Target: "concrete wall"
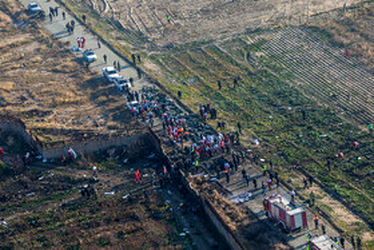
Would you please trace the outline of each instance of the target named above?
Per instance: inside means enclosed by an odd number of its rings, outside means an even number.
[[[69,147],[72,147],[78,155],[83,154],[89,154],[97,151],[106,149],[112,147],[126,147],[129,151],[138,152],[145,148],[152,147],[152,150],[157,153],[161,151],[157,138],[154,137],[153,133],[147,132],[145,133],[137,134],[129,136],[117,136],[104,140],[99,138],[95,140],[82,142],[81,143],[67,144],[63,146],[47,149],[42,150],[42,154],[44,158],[49,159],[55,158],[59,158],[61,154],[67,154]]]
[[[231,230],[222,220],[215,210],[207,200],[199,195],[199,193],[193,188],[192,188],[190,184],[184,175],[182,171],[178,171],[177,173],[179,176],[181,182],[190,194],[197,200],[198,200],[203,209],[204,212],[209,220],[215,228],[216,230],[225,241],[230,248],[235,250],[246,249],[246,248],[239,239],[236,238],[234,234]]]
[[[215,227],[218,232],[222,235],[230,247],[230,249],[240,250],[241,249],[245,249],[245,247],[241,245],[240,241],[237,239],[228,227],[220,218],[216,213],[214,209],[205,199],[201,198],[202,208],[203,206],[204,211],[209,218],[211,222]]]

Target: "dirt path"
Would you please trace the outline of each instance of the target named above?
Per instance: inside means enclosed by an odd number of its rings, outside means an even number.
[[[92,65],[92,69],[99,69],[105,65],[102,59],[102,55],[106,54],[109,58],[108,63],[109,64],[114,61],[120,61],[122,68],[121,74],[127,77],[132,77],[137,80],[136,70],[128,65],[125,61],[122,60],[112,52],[109,48],[102,44],[101,50],[97,48],[96,39],[93,35],[86,31],[84,27],[78,24],[74,35],[67,35],[63,33],[65,21],[64,22],[60,16],[59,19],[52,22],[45,21],[44,25],[50,32],[56,35],[58,39],[71,42],[71,44],[75,44],[75,38],[78,36],[84,36],[87,40],[87,48],[93,48],[98,56],[99,60]],[[296,248],[301,248],[305,245],[306,241],[305,233],[289,239],[289,243]],[[262,216],[261,211],[258,209],[262,208],[262,203],[257,200],[250,204],[250,209]],[[141,79],[136,81],[135,90],[138,90],[145,86],[151,85],[143,79]],[[54,3],[50,3],[48,4],[41,0],[36,0],[45,10],[48,13],[47,7],[52,6],[58,6]],[[254,175],[257,171],[252,168],[248,168],[248,172],[252,170]],[[67,20],[71,20],[73,18],[67,13]],[[234,191],[233,187],[227,186],[226,189]],[[335,231],[331,230],[331,234],[336,235],[338,234]],[[159,124],[155,129],[162,130]],[[19,0],[25,4],[28,2],[24,0]],[[243,189],[239,189],[235,192],[243,191],[245,188]],[[108,180],[109,183],[113,180]],[[284,189],[282,192],[286,192]],[[309,218],[311,215],[309,213]]]

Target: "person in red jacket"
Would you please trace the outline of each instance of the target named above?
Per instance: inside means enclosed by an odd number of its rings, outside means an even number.
[[[0,148],[0,157],[2,157],[4,152],[3,148],[1,146]]]
[[[139,169],[137,169],[135,175],[135,183],[139,183],[140,181],[140,173]]]

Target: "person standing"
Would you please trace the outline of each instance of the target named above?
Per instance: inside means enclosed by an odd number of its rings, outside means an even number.
[[[48,15],[50,20],[51,23],[53,19],[52,13],[48,13],[50,14]]]
[[[131,76],[129,79],[129,81],[132,87],[134,87],[134,80]]]
[[[244,178],[248,175],[246,175],[246,170],[243,168],[241,172],[242,174],[243,179],[246,179]],[[234,160],[234,157],[233,158]]]
[[[95,166],[92,167],[93,176],[95,176],[96,178],[97,172],[97,167]]]
[[[356,246],[357,244],[357,249],[361,250],[361,241],[360,237],[357,237]]]
[[[131,56],[133,64],[136,65],[136,61],[135,56],[133,53]]]
[[[249,187],[250,177],[249,179],[248,175],[245,175],[244,179],[245,179],[247,187]]]
[[[107,64],[107,55],[105,54],[103,55],[104,63]]]
[[[49,7],[49,11],[52,16],[56,15],[54,13],[54,8],[53,7]]]
[[[311,176],[308,177],[310,186],[311,188],[313,184],[313,177]]]
[[[242,134],[242,129],[241,124],[242,123],[238,122],[237,125],[239,133]]]
[[[82,17],[83,23],[86,24],[86,15],[83,14]]]
[[[228,169],[225,169],[224,174],[225,172],[226,178],[226,182],[229,183],[230,181],[230,175]]]
[[[117,61],[117,69],[120,73],[121,69],[120,61]]]
[[[4,151],[4,150],[1,146],[0,148],[0,157],[3,157]]]
[[[270,177],[267,181],[267,183],[269,191],[271,191],[272,187],[272,180]]]
[[[291,196],[291,201],[293,204],[295,197],[295,193],[296,195],[295,190],[291,190],[290,194]]]
[[[343,249],[345,248],[345,241],[344,237],[340,237],[340,243]]]
[[[76,39],[78,47],[79,48],[81,48],[81,40],[78,36]]]
[[[56,18],[58,15],[58,8],[60,7],[55,7],[54,10]]]
[[[351,242],[353,249],[356,249],[355,244],[355,238],[352,234],[351,238]]]
[[[255,191],[257,188],[257,181],[255,177],[252,181],[252,182],[254,186]]]
[[[138,67],[137,70],[138,79],[141,79],[141,71]]]
[[[86,40],[84,37],[81,37],[81,47],[84,48]]]
[[[63,20],[67,19],[66,18],[66,15],[64,11],[63,10],[62,15]]]
[[[316,231],[318,228],[319,223],[319,219],[317,215],[315,215],[313,219],[315,226]]]
[[[267,167],[264,163],[263,168],[263,176],[266,176],[267,171]]]
[[[313,191],[311,191],[310,196],[310,206],[313,206],[315,203],[315,196]]]
[[[137,55],[138,63],[141,63],[141,60],[140,55]]]
[[[222,87],[221,82],[220,80],[217,81],[218,88],[220,91]]]
[[[135,183],[139,183],[140,181],[140,173],[139,169],[136,169],[135,176]]]
[[[303,189],[306,189],[308,187],[308,183],[306,178],[303,178],[303,182],[304,184]]]
[[[324,224],[321,224],[322,233],[323,235],[326,234],[326,229]]]
[[[64,154],[61,154],[60,159],[61,166],[62,164],[64,166],[66,162],[66,160]]]
[[[236,88],[238,84],[238,79],[236,78],[234,78],[233,83],[233,88]]]
[[[101,43],[99,39],[97,41],[98,48],[100,49],[101,47]]]

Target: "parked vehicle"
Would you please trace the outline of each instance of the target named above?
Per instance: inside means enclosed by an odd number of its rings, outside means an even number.
[[[125,91],[130,89],[131,88],[131,84],[130,83],[127,79],[123,78],[114,78],[113,81],[114,85],[121,91]]]
[[[109,82],[113,82],[114,79],[122,78],[118,73],[114,67],[113,66],[109,66],[102,69],[102,70],[104,78],[106,78]]]
[[[309,242],[311,250],[342,250],[344,249],[337,244],[327,235],[322,235],[320,236],[316,236],[311,238]]]
[[[97,60],[97,57],[95,53],[90,49],[86,50],[83,53],[84,59],[89,63],[91,63]]]
[[[30,2],[27,6],[27,10],[30,12],[35,13],[42,11],[42,10],[38,4],[34,2],[31,3]]]
[[[282,226],[286,231],[291,232],[303,228],[307,227],[307,221],[306,212],[304,208],[293,204],[287,199],[280,194],[274,194],[265,198],[263,202],[264,206],[267,216],[282,225]]]

